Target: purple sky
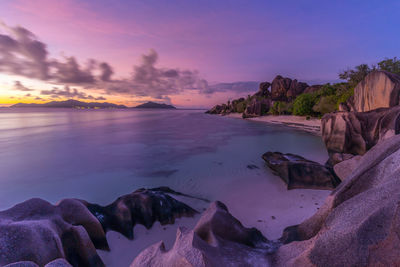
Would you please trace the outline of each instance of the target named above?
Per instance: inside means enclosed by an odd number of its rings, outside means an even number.
[[[270,81],[278,74],[310,83],[336,81],[338,72],[346,68],[362,63],[375,63],[383,58],[397,56],[400,45],[400,1],[312,1],[179,1],[65,0],[1,0],[0,5],[0,17],[4,24],[0,33],[0,70],[0,102],[4,104],[21,101],[32,102],[33,97],[45,100],[61,98],[69,96],[80,99],[100,99],[132,105],[149,100],[172,103],[181,106],[206,107],[256,90],[256,83],[247,82]],[[38,41],[45,46],[46,57],[42,63],[49,67],[48,75],[40,76],[12,69],[4,63],[4,55],[12,49],[6,43],[4,36],[12,38],[21,49],[13,51],[15,61],[25,56],[29,62],[37,60],[36,51],[29,50],[31,41]],[[82,82],[82,75],[71,76],[72,69],[65,58],[73,56],[81,71],[88,70],[87,60],[93,59],[97,62],[90,71],[93,80]],[[16,35],[15,26],[21,26],[34,34],[28,44]],[[103,73],[100,65],[103,61],[112,68],[113,73],[107,81],[99,78]],[[17,85],[16,81],[29,89],[30,96]],[[14,65],[22,62],[7,62]],[[217,83],[235,83],[221,85]]]

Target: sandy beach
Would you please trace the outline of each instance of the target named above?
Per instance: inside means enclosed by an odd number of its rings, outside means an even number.
[[[307,120],[306,116],[282,115],[269,115],[265,116],[251,118],[247,118],[246,120],[268,123],[273,124],[277,124],[286,126],[318,135],[321,136],[321,120],[316,118],[311,118]],[[238,113],[233,113],[226,115],[227,117],[243,119],[242,114]]]

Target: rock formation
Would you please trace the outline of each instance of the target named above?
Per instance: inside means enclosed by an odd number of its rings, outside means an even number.
[[[45,265],[44,267],[72,267],[72,265],[68,263],[65,259],[61,258],[59,258],[57,259],[52,261]],[[17,262],[3,266],[6,267],[38,267],[40,266],[31,261],[20,261],[22,262]]]
[[[344,180],[352,174],[352,172],[356,169],[361,158],[362,157],[358,155],[342,161],[335,165],[334,164],[334,169],[333,167],[335,173],[340,179],[342,181]]]
[[[253,98],[249,104],[247,106],[242,116],[244,118],[256,117],[264,115],[268,112],[271,106],[271,100],[267,98],[257,99],[258,98]]]
[[[217,105],[211,108],[210,110],[206,111],[206,113],[211,114],[221,114],[224,109],[224,106],[225,104],[221,105]]]
[[[274,101],[281,101],[288,102],[292,101],[307,88],[311,91],[320,87],[316,86],[309,87],[306,83],[298,82],[297,80],[293,80],[289,78],[284,78],[279,75],[275,77],[272,83],[266,82],[259,83],[259,91],[245,99],[245,98],[236,99],[226,104],[216,105],[205,113],[212,114],[218,114],[225,115],[231,113],[243,113],[244,118],[261,116],[267,114]],[[271,86],[271,92],[269,89]]]
[[[268,98],[271,94],[270,90],[269,92],[269,88],[271,85],[271,83],[267,82],[261,82],[259,86],[259,90],[255,95],[255,96]]]
[[[399,235],[400,225],[400,136],[394,136],[376,145],[361,158],[356,170],[348,177],[340,185],[327,199],[322,208],[313,216],[299,225],[287,228],[282,241],[288,244],[281,246],[274,256],[274,265],[281,266],[400,266],[400,239]]]
[[[341,181],[326,167],[316,162],[308,160],[300,156],[288,153],[287,155],[279,152],[267,152],[262,156],[269,168],[273,169],[273,172],[282,178],[287,185],[288,190],[300,188],[319,189],[334,189]]]
[[[381,108],[391,107],[399,105],[400,101],[400,76],[384,71],[374,71],[366,76],[366,78],[357,85],[354,90],[354,106],[352,110],[359,112],[364,112],[376,109]]]
[[[331,157],[336,153],[343,154],[362,155],[379,142],[387,138],[400,133],[400,106],[389,108],[383,108],[374,110],[367,112],[338,112],[326,114],[322,119],[321,123],[322,129],[322,137],[324,142]]]
[[[131,267],[142,266],[275,266],[289,267],[302,266],[306,267],[327,266],[400,266],[400,164],[400,134],[382,141],[361,157],[355,170],[332,193],[315,215],[298,225],[287,227],[279,240],[269,241],[256,230],[244,228],[238,221],[229,214],[225,206],[220,203],[213,203],[203,215],[194,230],[179,230],[173,247],[167,252],[162,242],[156,244],[143,251],[132,263]]]
[[[225,205],[220,202],[214,202],[210,206],[203,214],[199,221],[193,230],[188,230],[182,228],[178,229],[175,243],[169,251],[166,250],[163,242],[159,242],[141,252],[135,259],[130,267],[153,266],[165,267],[174,266],[194,266],[198,267],[205,266],[269,266],[269,260],[267,255],[275,251],[277,244],[266,239],[259,231],[254,228],[246,228],[235,218],[229,212]]]
[[[0,266],[17,262],[26,261],[42,266],[58,258],[64,258],[74,266],[104,266],[95,249],[109,250],[105,234],[110,229],[121,233],[129,238],[133,239],[133,228],[135,224],[142,224],[149,229],[156,220],[163,224],[173,223],[175,218],[183,216],[192,216],[197,212],[185,204],[176,200],[167,194],[175,192],[164,188],[146,190],[141,189],[119,198],[109,205],[104,207],[81,200],[73,199],[65,199],[54,205],[41,199],[33,199],[26,201],[0,213]],[[58,266],[54,264],[48,266]]]
[[[306,83],[298,82],[297,80],[293,80],[289,78],[285,78],[279,75],[277,76],[276,76],[272,82],[271,87],[271,99],[275,101],[285,101],[285,102],[293,100],[293,99],[304,91],[308,86]]]

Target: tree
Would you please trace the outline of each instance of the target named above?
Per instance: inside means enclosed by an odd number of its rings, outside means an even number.
[[[352,87],[354,87],[360,82],[372,71],[376,69],[374,65],[372,68],[367,64],[363,64],[356,66],[355,69],[349,69],[340,73],[339,74],[339,78],[345,80],[347,80]]]
[[[386,58],[386,59],[381,61],[378,63],[378,67],[380,70],[384,70],[392,73],[399,74],[400,74],[400,60],[397,59],[397,57],[392,58],[394,59],[390,59]]]
[[[307,115],[312,115],[313,113],[313,109],[312,109],[315,104],[317,99],[316,98],[313,94],[305,93],[306,94],[302,94],[296,98],[293,104],[293,114],[296,115],[302,116]]]

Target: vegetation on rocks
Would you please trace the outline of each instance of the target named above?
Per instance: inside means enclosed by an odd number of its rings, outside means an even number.
[[[339,78],[346,81],[332,84],[328,83],[323,85],[308,85],[289,78],[285,78],[279,75],[271,83],[267,82],[261,83],[259,91],[251,96],[230,101],[226,104],[218,105],[209,110],[208,113],[217,114],[242,113],[245,118],[250,117],[268,115],[291,115],[321,117],[325,114],[339,110],[340,104],[349,102],[352,98],[354,94],[354,88],[369,74],[373,71],[380,70],[387,71],[396,74],[400,74],[400,60],[395,57],[391,59],[385,59],[379,62],[375,65],[361,64],[352,68],[339,73]]]

